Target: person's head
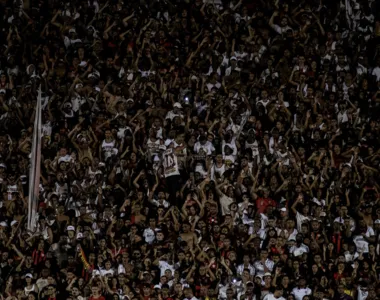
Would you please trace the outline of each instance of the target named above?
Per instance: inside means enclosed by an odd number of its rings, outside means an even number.
[[[269,273],[265,273],[263,277],[264,282],[267,286],[268,285],[271,283],[272,279],[271,273],[267,272]]]
[[[30,285],[32,283],[33,279],[33,275],[30,273],[29,273],[25,275],[25,278],[26,284]]]
[[[56,286],[52,284],[50,284],[47,288],[48,295],[51,297],[55,295],[56,291]]]
[[[73,286],[71,290],[71,294],[75,300],[78,296],[80,296],[81,293],[78,287],[79,286]]]
[[[100,292],[99,284],[94,284],[91,288],[91,294],[94,296],[98,296]],[[99,280],[98,282],[100,282]]]
[[[314,219],[313,219],[311,223],[311,224],[313,231],[318,231],[320,228],[320,224],[318,220]]]
[[[267,259],[268,257],[268,250],[264,249],[262,249],[260,253],[261,260],[262,259]]]
[[[303,241],[303,235],[299,233],[299,234],[296,235],[296,242],[298,243],[302,243]]]
[[[182,225],[182,229],[184,233],[188,233],[190,230],[190,224],[187,223],[183,223]]]
[[[306,282],[305,278],[301,277],[298,279],[298,286],[301,287],[306,287]]]
[[[186,287],[188,288],[185,288],[183,292],[184,292],[184,296],[189,299],[191,299],[193,296],[193,291],[190,287]]]
[[[339,295],[343,295],[345,291],[345,288],[343,284],[339,284],[337,288],[337,291]]]
[[[248,282],[246,285],[246,291],[248,294],[252,294],[254,289],[254,285],[253,282]]]
[[[279,298],[282,297],[283,293],[283,288],[282,286],[278,284],[275,288],[273,294],[275,298]]]

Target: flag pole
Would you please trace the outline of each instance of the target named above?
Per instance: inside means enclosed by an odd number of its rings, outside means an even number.
[[[41,101],[42,95],[41,86],[40,84],[38,91],[33,132],[32,146],[30,158],[30,169],[29,182],[28,205],[28,221],[27,219],[28,230],[35,231],[36,227],[37,208],[39,193],[40,176],[41,156],[41,126],[42,128],[41,120],[42,116],[41,111]]]

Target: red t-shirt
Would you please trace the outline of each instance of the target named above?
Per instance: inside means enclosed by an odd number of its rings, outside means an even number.
[[[256,207],[258,212],[260,213],[264,213],[269,205],[273,205],[271,206],[276,207],[276,202],[273,200],[269,198],[258,198],[256,201]]]
[[[90,299],[88,300],[106,300],[105,297],[101,296],[100,296],[96,298],[92,296],[88,298]]]

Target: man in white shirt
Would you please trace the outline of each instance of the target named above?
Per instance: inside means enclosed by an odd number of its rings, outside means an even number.
[[[299,256],[305,253],[308,253],[309,251],[309,247],[302,243],[303,238],[302,234],[298,233],[296,237],[296,244],[290,248],[289,253],[294,255],[295,256]]]
[[[256,271],[256,275],[258,275],[262,276],[267,272],[272,272],[273,270],[274,262],[268,258],[268,250],[266,249],[262,249],[260,255],[260,260],[258,260],[254,263],[254,267]]]
[[[276,285],[275,289],[273,293],[270,293],[265,296],[263,300],[284,300],[286,299],[282,297],[283,293],[283,289],[282,289],[281,285]]]
[[[194,146],[194,152],[199,153],[202,148],[204,151],[208,156],[213,154],[215,152],[215,148],[211,142],[207,140],[207,138],[203,135],[199,137],[199,141],[196,142]]]
[[[188,287],[184,289],[184,296],[185,296],[184,300],[198,300],[198,298],[194,297],[194,295],[193,290],[189,287]]]
[[[292,290],[291,294],[293,294],[295,298],[295,300],[302,300],[305,295],[311,295],[312,292],[311,289],[306,286],[306,282],[305,278],[301,277],[298,280],[298,285]]]
[[[168,260],[168,256],[169,255],[165,254],[164,255],[158,258],[154,261],[154,264],[158,266],[160,270],[160,276],[164,276],[166,270],[170,270],[173,272],[175,271],[174,266],[174,265],[168,263],[167,258]]]

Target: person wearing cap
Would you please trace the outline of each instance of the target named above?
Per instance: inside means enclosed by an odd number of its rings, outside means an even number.
[[[33,275],[31,273],[27,273],[25,276],[25,280],[26,284],[24,288],[24,292],[25,296],[27,296],[32,292],[38,293],[38,287],[33,281]]]
[[[173,105],[173,110],[169,111],[164,119],[167,120],[174,121],[172,120],[176,117],[180,117],[182,120],[184,117],[181,111],[182,107],[182,106],[179,102],[175,102]]]
[[[269,293],[272,287],[272,274],[270,272],[266,272],[263,276],[263,284],[261,286],[261,296],[264,297]]]
[[[231,56],[230,61],[230,66],[226,69],[225,73],[226,71],[226,76],[232,75],[230,74],[234,71],[238,71],[236,70],[240,71],[240,69],[237,65],[237,60],[236,56]]]
[[[380,233],[380,219],[376,219],[374,222],[374,228],[373,228],[375,232],[375,233],[378,237]]]
[[[69,225],[68,227],[67,225],[66,231],[67,229],[67,234],[69,243],[70,243],[75,240],[75,227],[71,225]]]

